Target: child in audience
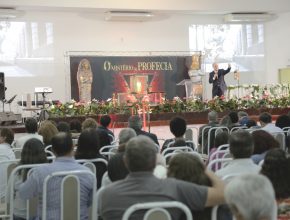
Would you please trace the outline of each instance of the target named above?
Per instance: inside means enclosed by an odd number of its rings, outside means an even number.
[[[24,145],[21,154],[21,158],[19,164],[20,165],[30,164],[34,164],[47,163],[46,153],[45,152],[43,143],[39,140],[35,138],[32,138],[27,141]],[[29,169],[25,169],[18,173],[14,180],[14,189],[15,193],[14,202],[14,208],[13,215],[14,215],[13,219],[16,220],[25,220],[26,218],[26,211],[27,213],[26,205],[26,201],[19,198],[18,189],[21,183],[25,182],[27,178],[27,176]],[[6,196],[6,202],[9,203],[10,193],[11,190],[8,186]],[[10,187],[10,183],[11,179],[9,179],[9,185]]]

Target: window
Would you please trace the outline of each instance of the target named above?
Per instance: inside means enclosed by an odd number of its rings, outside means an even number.
[[[46,41],[47,45],[52,44],[53,44],[53,24],[51,23],[45,23],[46,33]]]
[[[39,41],[38,28],[38,24],[34,22],[32,23],[31,24],[32,43],[32,47],[34,50],[38,48],[39,48]]]
[[[252,29],[252,25],[250,24],[248,25],[246,25],[246,29],[247,41],[247,45],[248,47],[252,47],[253,43],[253,38]]]

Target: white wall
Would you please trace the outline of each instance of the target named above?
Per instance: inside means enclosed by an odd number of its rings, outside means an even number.
[[[155,21],[141,23],[137,22],[107,22],[103,21],[103,16],[92,14],[82,14],[67,12],[31,12],[26,14],[21,21],[34,22],[49,22],[53,23],[54,31],[53,60],[25,65],[26,70],[34,75],[33,77],[11,77],[7,76],[6,83],[8,89],[6,94],[8,98],[17,93],[20,101],[21,95],[28,92],[32,93],[35,86],[49,86],[53,88],[54,92],[48,98],[64,101],[68,99],[70,92],[67,86],[68,78],[68,64],[65,63],[65,53],[69,51],[170,51],[188,51],[189,47],[189,39],[188,29],[190,24],[213,24],[222,22],[221,16],[207,16],[173,15],[166,19]],[[290,17],[290,13],[282,16],[277,20],[266,25],[266,34],[267,46],[266,51],[268,55],[267,64],[267,81],[274,80],[273,73],[277,74],[277,69],[286,66],[287,62],[290,57],[290,44],[287,44],[290,36],[290,29],[287,23]]]
[[[290,13],[282,14],[275,20],[266,24],[265,28],[266,44],[266,55],[267,53],[266,60],[267,60],[266,67],[267,72],[266,73],[266,79],[268,83],[274,82],[278,82],[278,70],[281,68],[290,67],[290,27],[289,23],[290,19]]]

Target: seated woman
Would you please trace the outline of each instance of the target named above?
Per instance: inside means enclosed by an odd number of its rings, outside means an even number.
[[[21,158],[19,164],[20,165],[30,164],[34,164],[47,163],[46,153],[45,152],[43,143],[39,140],[35,138],[32,138],[27,141],[24,145],[21,154]],[[14,202],[14,209],[13,213],[14,217],[13,219],[21,220],[25,220],[26,218],[26,211],[27,213],[26,205],[26,201],[21,199],[20,199],[18,191],[19,186],[27,179],[27,174],[29,170],[29,168],[18,173],[14,180],[14,189],[15,193]],[[11,189],[8,186],[6,198],[6,202],[9,203],[9,197]],[[10,182],[12,180],[9,180],[9,184]]]
[[[251,157],[255,164],[259,164],[264,158],[266,154],[270,149],[279,148],[279,142],[269,133],[263,130],[255,130],[257,131],[253,131],[252,134],[254,141],[254,151],[252,156]]]
[[[46,120],[42,122],[38,130],[38,134],[42,135],[43,137],[43,141],[45,146],[47,146],[51,145],[51,141],[52,137],[56,135],[59,132],[57,128],[53,122],[48,120]]]
[[[200,185],[208,186],[212,186],[212,184],[208,176],[206,175],[205,170],[206,169],[204,165],[200,159],[193,155],[188,153],[179,153],[172,157],[169,162],[168,173],[168,177],[172,177],[181,180],[193,183]],[[197,211],[193,212],[193,219],[204,220],[210,220],[211,218],[211,208],[207,208],[202,211]]]
[[[75,155],[75,159],[94,159],[98,158],[107,159],[99,153],[100,147],[101,149],[100,138],[100,132],[98,131],[94,128],[90,128],[82,131],[78,140],[78,144],[77,149]],[[103,174],[107,171],[107,167],[104,163],[100,162],[94,162],[95,165],[97,173],[97,188],[100,188]]]
[[[167,148],[170,143],[172,143],[171,147],[172,146],[184,146],[186,145],[192,148],[195,147],[190,144],[186,143],[186,141],[183,137],[186,131],[186,121],[181,117],[174,117],[170,122],[170,130],[171,132],[174,136],[174,138],[166,140],[163,145],[161,151],[162,152]]]
[[[212,154],[217,150],[219,146],[226,144],[228,144],[229,136],[228,132],[224,131],[222,132],[217,134],[217,136],[215,138],[213,147],[210,150],[210,151],[207,163],[208,165],[211,161],[210,160]],[[212,160],[216,159],[221,158],[223,157],[224,153],[219,153],[215,156],[213,156]],[[221,165],[220,163],[219,166],[216,168],[220,169]],[[214,170],[216,169],[214,168],[213,168]]]
[[[1,128],[0,133],[0,152],[1,158],[0,156],[0,161],[5,160],[13,160],[15,159],[15,155],[12,149],[11,145],[14,140],[14,132],[10,129],[5,128]],[[0,182],[0,199],[1,201],[4,200],[5,194],[5,188],[7,184],[7,165],[3,164],[1,164],[0,167],[0,177],[1,175]]]
[[[283,220],[290,219],[290,179],[289,175],[290,171],[290,159],[286,155],[284,151],[280,149],[273,149],[268,151],[265,157],[264,162],[262,166],[261,174],[262,174],[268,177],[272,184],[274,189],[278,207],[278,215],[277,220]]]

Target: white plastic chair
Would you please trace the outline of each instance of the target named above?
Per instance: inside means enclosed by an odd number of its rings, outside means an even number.
[[[114,149],[115,150],[119,149],[118,148],[118,145],[107,145],[102,147],[101,147],[99,151],[100,154],[108,158],[109,158],[114,155],[115,155]]]
[[[45,151],[51,151],[51,149],[52,145],[49,145],[45,147]]]
[[[185,146],[181,146],[177,147],[169,147],[164,150],[161,155],[164,156],[169,153],[180,151],[181,152],[194,152],[194,151],[191,147]]]
[[[92,176],[93,181],[92,200],[92,209],[91,218],[94,220],[96,219],[96,203],[95,199],[96,199],[95,195],[96,189],[96,179],[94,175],[91,171],[81,170],[77,170],[73,171],[68,171],[56,172],[51,174],[45,178],[43,186],[42,216],[42,220],[46,220],[47,202],[47,186],[50,179],[57,177],[63,177],[61,184],[61,215],[60,220],[70,219],[71,220],[80,220],[80,184],[79,180],[78,175],[85,175]]]
[[[285,133],[283,132],[274,132],[270,134],[279,142],[280,146],[281,149],[285,151],[286,151],[286,140]]]
[[[172,219],[169,213],[166,209],[171,208],[179,209],[184,212],[186,216],[186,220],[192,220],[192,217],[190,209],[187,206],[180,202],[174,201],[171,201],[167,202],[153,202],[141,203],[135,204],[129,207],[125,212],[122,217],[122,220],[129,220],[130,216],[135,212],[139,210],[148,210],[145,214],[143,218],[143,220],[159,220],[163,219],[166,220],[170,220]],[[158,212],[160,215],[156,218],[153,217],[154,213],[156,214]],[[161,215],[162,216],[164,217],[162,219]]]
[[[211,154],[209,158],[209,162],[214,161],[212,160],[224,158],[224,154],[230,153],[229,152],[229,150],[217,150]]]
[[[186,135],[185,134],[185,139],[188,140],[194,141],[192,142],[198,143],[198,140],[199,128],[195,126],[191,126],[187,128],[190,129],[191,129],[192,133],[192,137],[193,138],[189,139],[189,136],[188,139]],[[195,136],[195,141],[194,139]]]
[[[201,144],[202,154],[204,154],[204,150],[205,146],[204,147],[204,142],[205,136],[204,138],[205,132],[205,131],[210,129],[211,128],[213,127],[211,126],[206,126],[202,128],[202,137]]]
[[[229,150],[229,144],[222,144],[224,145],[220,145],[217,149],[217,151],[224,150]]]
[[[236,131],[241,130],[245,130],[249,128],[246,126],[237,126],[239,127],[234,127],[230,130],[230,134]]]
[[[220,126],[218,127],[213,127],[209,129],[208,134],[208,138],[207,149],[207,153],[208,155],[210,151],[210,147],[212,147],[209,145],[214,143],[211,143],[211,132],[214,131],[214,137],[216,137],[219,132],[225,131],[229,133],[229,131],[228,127]]]
[[[165,155],[164,158],[166,162],[167,165],[169,162],[169,158],[170,158],[182,152],[180,151],[174,151],[176,152],[172,152]],[[191,154],[195,156],[199,159],[200,159],[201,162],[203,162],[203,158],[202,157],[198,152],[193,151],[191,152],[185,152]]]
[[[13,220],[14,201],[14,190],[15,178],[16,176],[21,170],[33,168],[38,166],[42,166],[44,164],[30,164],[26,165],[20,165],[14,168],[12,172],[11,173],[9,181],[9,187],[8,185],[9,191],[9,200],[8,198],[9,204],[9,213],[7,213],[8,218],[11,220]],[[27,219],[29,219],[34,216],[30,216],[31,213],[28,211],[27,211],[26,216]],[[31,204],[28,199],[27,202],[27,210],[30,210],[31,210],[31,207],[28,205]],[[33,197],[32,201],[34,199]]]

